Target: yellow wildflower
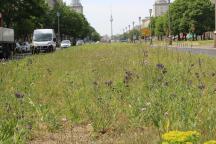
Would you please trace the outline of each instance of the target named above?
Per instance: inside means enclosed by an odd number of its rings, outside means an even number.
[[[198,141],[199,137],[200,137],[200,133],[199,133],[196,131],[189,131],[185,132],[177,131],[170,131],[172,132],[165,133],[162,137],[165,142],[172,143],[183,143],[190,142],[194,142]],[[191,143],[186,143],[189,144]]]
[[[214,140],[210,140],[212,141],[205,142],[204,144],[216,144],[216,141]]]

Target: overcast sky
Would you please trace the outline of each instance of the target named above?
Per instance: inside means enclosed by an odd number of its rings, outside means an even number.
[[[114,34],[122,33],[124,28],[130,24],[131,26],[133,21],[135,21],[137,25],[138,23],[138,17],[140,16],[143,18],[149,15],[149,9],[153,7],[153,4],[155,0],[81,0],[82,5],[83,3],[84,9],[84,14],[88,20],[91,25],[102,35],[106,34],[110,35],[110,21],[111,9],[112,11],[114,20],[113,24]],[[63,0],[69,4],[71,3],[71,0]]]

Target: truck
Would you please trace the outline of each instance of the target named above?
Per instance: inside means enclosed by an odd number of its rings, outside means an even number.
[[[55,33],[53,29],[37,29],[33,31],[35,32],[33,34],[32,49],[32,54],[39,53],[43,51],[46,52],[52,52],[56,50],[56,37]]]
[[[9,58],[14,54],[15,50],[14,32],[14,30],[9,28],[5,28],[1,25],[3,25],[2,15],[0,12],[0,58],[4,58],[7,59]]]

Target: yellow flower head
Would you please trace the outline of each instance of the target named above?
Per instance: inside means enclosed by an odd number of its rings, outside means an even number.
[[[216,141],[214,140],[210,140],[212,141],[205,142],[204,144],[216,144]]]
[[[198,141],[200,137],[200,133],[199,133],[196,131],[189,131],[185,132],[177,131],[171,131],[169,132],[164,134],[162,137],[165,142],[172,143],[183,143],[190,144],[193,142],[197,142]],[[191,143],[187,143],[190,142],[191,142]]]

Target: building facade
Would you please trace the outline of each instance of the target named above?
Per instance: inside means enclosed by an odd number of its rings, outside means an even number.
[[[58,2],[63,3],[63,1],[61,0],[45,0],[50,8],[53,8],[56,4]]]
[[[146,17],[146,18],[142,20],[142,24],[141,28],[149,28],[150,21],[150,17]]]
[[[83,7],[80,1],[81,0],[72,0],[71,7],[71,9],[77,12],[78,13],[84,14],[83,13]]]
[[[156,1],[153,7],[153,16],[156,17],[163,15],[167,12],[169,8],[169,4],[168,0],[156,0]]]

